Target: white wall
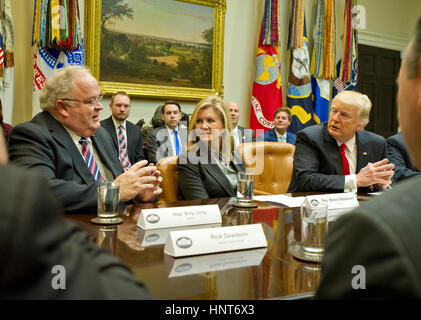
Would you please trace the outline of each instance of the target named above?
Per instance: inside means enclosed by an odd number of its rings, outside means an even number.
[[[234,100],[239,102],[241,110],[240,124],[247,126],[249,122],[250,108],[249,104],[254,76],[255,55],[264,6],[264,0],[226,0],[224,64],[224,95],[226,100]],[[34,0],[11,0],[15,34],[15,98],[13,124],[30,120],[31,116],[31,102],[32,88],[31,81],[33,73],[32,67],[33,63],[31,44],[32,20]],[[421,0],[359,0],[358,3],[366,8],[367,20],[367,28],[366,33],[372,33],[377,38],[386,36],[386,43],[397,42],[399,47],[404,47],[413,32],[415,23],[421,13]],[[281,26],[281,54],[282,86],[285,97],[287,89],[288,53],[286,49],[289,13],[291,0],[280,0]],[[163,100],[132,98],[132,113],[129,119],[135,123],[142,118],[148,123],[157,107]],[[306,9],[307,29],[310,42],[310,51],[312,47],[312,35],[309,31],[313,29],[316,0],[306,0]],[[343,32],[343,15],[345,0],[336,0],[336,26],[338,35]],[[191,101],[181,101],[183,111],[190,113],[194,110],[195,103]],[[109,116],[110,112],[108,107],[109,99],[106,99],[101,117],[103,119]],[[80,8],[84,11],[85,0],[79,0]]]

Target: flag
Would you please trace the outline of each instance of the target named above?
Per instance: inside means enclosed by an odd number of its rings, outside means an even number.
[[[335,5],[334,0],[317,0],[315,19],[315,24],[313,34],[313,50],[311,62],[311,77],[313,101],[314,116],[313,116],[315,123],[324,122],[328,120],[329,108],[330,85],[330,80],[334,79],[335,75],[335,65],[334,61],[335,49]]]
[[[352,22],[352,8],[357,5],[357,0],[346,0],[344,16],[344,32],[340,39],[338,51],[336,68],[337,70],[336,77],[333,83],[332,98],[334,98],[338,92],[345,90],[357,90],[358,78],[358,34]]]
[[[256,137],[263,132],[274,127],[273,120],[273,115],[275,110],[283,105],[282,98],[281,75],[279,36],[280,32],[279,27],[279,15],[278,0],[265,0],[265,10],[260,32],[257,54],[256,58],[255,75],[251,100],[250,128],[256,131]]]
[[[3,114],[3,122],[11,124],[13,117],[14,89],[14,38],[12,14],[10,0],[0,0],[0,78],[0,98],[2,102]]]
[[[84,51],[83,38],[80,25],[80,13],[78,0],[36,0],[34,7],[33,34],[32,38],[33,52],[33,84],[32,107],[32,115],[35,115],[42,110],[39,103],[39,94],[43,87],[45,82],[56,70],[71,65],[84,65]]]
[[[290,111],[292,116],[291,124],[287,130],[291,132],[296,133],[303,128],[314,124],[313,112],[312,92],[310,74],[310,61],[308,47],[308,40],[306,36],[306,25],[304,12],[305,4],[304,0],[293,0],[291,13],[288,46],[290,50],[290,68],[288,82],[287,103],[287,107]]]

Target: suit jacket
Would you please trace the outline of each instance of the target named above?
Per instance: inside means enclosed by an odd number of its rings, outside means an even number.
[[[47,178],[53,191],[64,206],[65,211],[80,211],[97,210],[97,188],[98,184],[94,179],[86,163],[66,129],[46,110],[37,115],[30,121],[15,126],[10,135],[8,144],[10,161],[24,167],[37,170]],[[114,147],[110,136],[105,129],[100,127],[91,138],[102,163],[109,169],[115,178],[123,172],[123,168],[119,160],[117,151]]]
[[[324,256],[322,262],[322,275],[316,298],[323,299],[387,299],[391,298],[408,299],[421,299],[421,239],[419,235],[421,227],[421,203],[419,199],[419,191],[421,187],[421,178],[417,177],[403,182],[396,186],[391,190],[371,200],[363,202],[361,206],[350,213],[343,215],[330,225],[326,240]],[[362,276],[361,268],[352,274],[353,266],[362,266],[365,270],[365,289],[354,290],[352,286],[353,281],[361,284]]]
[[[408,151],[405,146],[402,135],[403,134],[399,133],[392,136],[387,139],[388,155],[389,162],[395,164],[394,172],[395,172],[392,178],[393,183],[421,174],[411,163]]]
[[[276,134],[275,128],[273,128],[269,130],[260,135],[259,134],[258,141],[262,141],[262,137],[263,139],[263,141],[278,142],[278,138]],[[296,143],[296,135],[293,133],[287,131],[287,138],[286,142],[295,145]]]
[[[60,205],[55,196],[50,190],[46,179],[36,172],[27,170],[10,165],[6,166],[0,165],[0,200],[1,204],[0,213],[0,254],[2,258],[0,269],[0,299],[40,299],[44,300],[63,299],[151,299],[148,291],[142,284],[135,279],[131,271],[106,249],[102,249],[92,242],[89,236],[74,223],[62,216],[63,209]],[[56,274],[52,273],[52,267],[60,265],[65,268],[66,290],[54,290],[51,285]]]
[[[153,130],[148,134],[147,141],[147,150],[148,158],[150,162],[155,164],[161,159],[175,154],[172,147],[168,130],[164,125],[163,127],[157,128]],[[188,141],[188,131],[186,127],[181,125],[179,128],[179,139],[181,143],[181,147],[183,148],[183,152],[185,152],[187,147]]]
[[[294,167],[289,192],[344,192],[345,177],[342,173],[342,164],[339,147],[336,141],[329,133],[327,127],[327,123],[310,126],[298,132],[294,157]],[[361,130],[356,132],[357,154],[356,174],[370,162],[373,163],[381,160],[387,157],[386,139],[378,135],[364,130]],[[368,186],[363,188],[358,188],[358,192],[372,192]]]
[[[240,144],[244,143],[255,142],[256,140],[255,135],[255,131],[251,129],[243,127],[238,125],[238,131],[240,139]]]
[[[211,163],[209,156],[201,157],[199,161],[197,161],[199,154],[195,149],[192,149],[180,155],[178,167],[179,175],[179,188],[184,199],[189,200],[214,198],[225,197],[232,197],[236,196],[236,193],[224,172],[220,169],[219,165],[215,163]],[[241,171],[245,171],[245,167],[241,160],[238,160],[230,163],[230,167],[236,172]]]
[[[133,164],[144,159],[143,149],[142,134],[140,128],[134,124],[126,120],[127,149],[129,160],[131,164]],[[101,121],[101,126],[105,128],[111,136],[112,140],[117,152],[119,152],[119,148],[118,143],[116,129],[111,115],[110,117],[106,119]]]

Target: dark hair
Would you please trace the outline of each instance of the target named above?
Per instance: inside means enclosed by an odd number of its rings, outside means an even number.
[[[130,96],[124,91],[119,91],[115,93],[111,96],[111,104],[113,104],[114,100],[114,98],[118,95],[122,95],[127,96],[130,100]]]
[[[407,76],[410,78],[414,78],[419,75],[418,73],[419,63],[421,56],[421,16],[418,20],[415,30],[415,33],[412,42],[412,46],[410,46],[410,50],[408,50],[407,55],[408,53],[407,62]]]
[[[284,112],[288,114],[288,117],[290,121],[292,117],[292,115],[289,109],[282,107],[277,109],[276,109],[274,113],[274,118],[276,117],[277,113],[282,112]]]
[[[165,102],[164,103],[162,110],[162,113],[165,113],[165,106],[171,104],[176,105],[178,108],[180,113],[181,113],[181,109],[180,105],[177,101],[173,100],[169,100]]]

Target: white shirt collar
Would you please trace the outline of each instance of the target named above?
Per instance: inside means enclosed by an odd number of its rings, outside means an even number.
[[[112,119],[115,127],[118,131],[120,124],[120,123],[115,120],[113,116]],[[125,131],[126,127],[126,119],[121,125],[123,125]]]
[[[356,143],[356,136],[354,133],[354,136],[344,144],[346,145],[348,150],[352,153]],[[339,147],[343,144],[338,141],[336,141]]]

